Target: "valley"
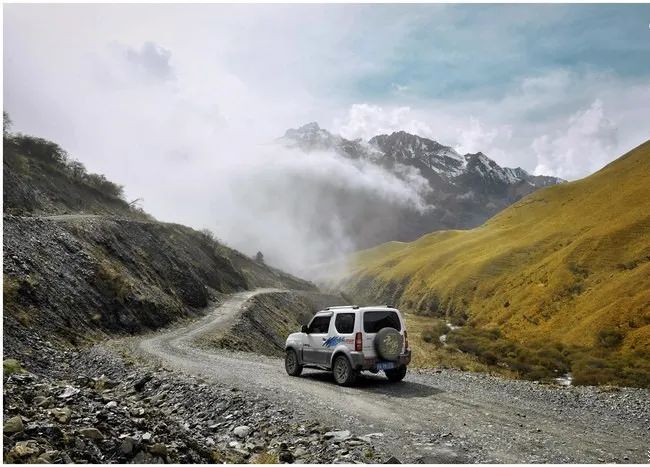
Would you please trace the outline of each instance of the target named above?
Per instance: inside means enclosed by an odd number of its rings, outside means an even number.
[[[634,352],[645,351],[647,217],[644,205],[630,205],[645,194],[645,183],[632,183],[635,174],[646,172],[647,144],[593,176],[592,180],[563,184],[534,192],[475,230],[435,232],[412,243],[393,242],[356,254],[349,276],[328,278],[327,289],[291,275],[224,245],[209,232],[160,221],[124,200],[120,186],[87,171],[53,143],[22,135],[4,135],[3,313],[4,462],[103,463],[193,462],[373,463],[382,462],[644,462],[650,402],[647,389],[634,388],[648,373]],[[402,384],[389,384],[383,375],[365,375],[355,388],[339,388],[325,372],[306,371],[300,379],[285,375],[282,359],[284,339],[321,307],[352,302],[395,302],[405,311],[414,349],[414,365]],[[531,350],[520,341],[543,331],[560,345],[564,333],[542,320],[552,304],[557,324],[572,306],[570,340],[586,348],[594,335],[606,342],[606,354],[585,353],[585,358],[624,358],[629,380],[618,379],[594,381],[611,385],[560,386],[545,374],[533,376],[514,359],[503,366],[498,349],[529,357]],[[571,232],[562,235],[532,228],[525,211],[539,220],[553,212],[555,225],[571,225]],[[585,190],[600,208],[582,216],[589,228],[572,221],[585,202]],[[616,211],[617,224],[603,222],[621,202],[633,207]],[[601,322],[613,323],[621,333],[599,334]],[[572,286],[571,293],[544,294],[556,284]],[[512,264],[520,268],[506,277],[507,297],[500,287]],[[554,359],[553,349],[540,343],[533,356],[544,350]],[[551,245],[556,253],[542,257],[541,246]],[[547,283],[534,294],[524,285]],[[568,364],[562,344],[558,366]],[[563,215],[558,204],[577,207]],[[524,305],[538,314],[520,316]],[[321,265],[324,276],[338,268]],[[484,315],[473,312],[481,304],[488,308]],[[631,187],[612,194],[614,184]],[[496,355],[489,362],[482,346]],[[611,287],[624,293],[606,296]],[[504,233],[517,244],[504,244]],[[568,367],[579,383],[580,373]],[[538,320],[534,328],[522,323]]]
[[[353,255],[347,263],[349,274],[331,281],[357,301],[395,303],[407,311],[430,317],[432,327],[437,319],[463,325],[463,329],[451,333],[454,348],[475,355],[484,363],[501,363],[533,379],[548,377],[571,370],[577,384],[618,384],[650,387],[649,347],[650,343],[650,204],[650,186],[646,181],[650,173],[650,143],[646,142],[585,179],[544,189],[529,195],[475,229],[434,232],[410,243],[391,242]]]

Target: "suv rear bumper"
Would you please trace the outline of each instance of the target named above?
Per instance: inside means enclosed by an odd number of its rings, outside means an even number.
[[[376,370],[376,366],[380,359],[376,358],[365,358],[363,352],[350,352],[349,355],[353,366],[355,370]],[[409,349],[398,357],[398,360],[394,362],[400,366],[405,366],[409,364],[411,360],[411,350]]]

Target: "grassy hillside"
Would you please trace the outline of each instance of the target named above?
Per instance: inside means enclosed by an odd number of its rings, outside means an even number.
[[[55,215],[75,213],[109,214],[132,218],[153,219],[140,209],[126,202],[123,198],[123,188],[101,175],[87,172],[83,164],[72,158],[58,144],[39,138],[21,134],[13,134],[5,132],[3,136],[3,212],[16,215]]]
[[[633,367],[650,356],[650,142],[646,142],[593,175],[578,181],[552,187],[533,193],[473,230],[435,232],[410,243],[391,243],[361,252],[351,259],[349,275],[343,281],[344,290],[358,299],[396,302],[406,310],[468,325],[467,329],[498,329],[499,337],[481,339],[494,342],[502,340],[532,348],[554,344],[572,370],[580,372],[578,365],[587,366],[592,374],[602,373],[594,379],[587,378],[585,382],[619,382],[641,385],[650,385],[650,367]]]

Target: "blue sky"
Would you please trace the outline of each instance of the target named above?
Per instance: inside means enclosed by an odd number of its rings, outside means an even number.
[[[394,48],[384,56],[381,50],[374,50],[383,64],[381,69],[361,77],[353,84],[352,95],[358,99],[381,99],[394,82],[407,86],[420,98],[497,97],[507,94],[517,81],[533,74],[542,74],[559,68],[585,72],[602,70],[615,72],[625,77],[647,79],[650,72],[650,40],[648,26],[650,5],[465,5],[434,7],[427,5],[403,6],[384,6],[379,28],[390,32],[375,45],[380,46],[395,41]],[[390,35],[391,19],[401,16],[409,21],[409,30]],[[365,40],[355,36],[355,42]]]

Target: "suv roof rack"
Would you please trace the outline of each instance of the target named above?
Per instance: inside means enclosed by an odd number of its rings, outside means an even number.
[[[347,308],[357,309],[360,307],[357,305],[346,305],[344,306],[331,306],[324,309],[327,310],[344,309]]]

